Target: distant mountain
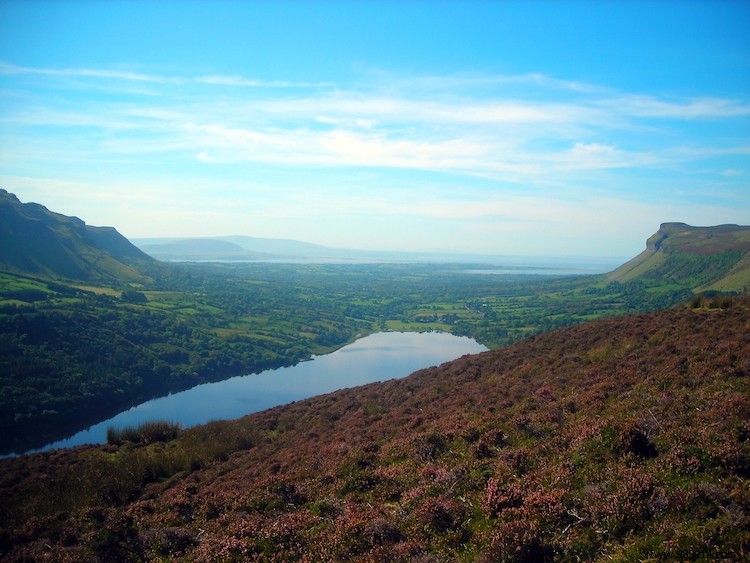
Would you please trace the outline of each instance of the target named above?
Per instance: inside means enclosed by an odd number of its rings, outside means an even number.
[[[405,259],[408,253],[370,251],[327,247],[321,245],[289,239],[265,238],[246,236],[226,236],[206,238],[142,238],[132,239],[132,243],[154,258],[166,261],[296,261],[308,260],[319,261],[396,261]]]
[[[265,238],[246,236],[223,236],[207,238],[135,238],[130,241],[155,259],[166,261],[202,261],[227,262],[258,261],[336,263],[440,263],[483,264],[502,267],[489,271],[497,273],[502,269],[521,274],[526,273],[567,274],[605,273],[621,262],[621,258],[603,257],[598,258],[584,257],[574,257],[524,256],[438,252],[369,250],[329,247],[317,244],[289,239]]]
[[[264,260],[274,259],[276,256],[243,248],[242,246],[226,239],[206,238],[188,238],[186,239],[140,239],[134,243],[143,251],[154,258],[166,261],[218,261],[222,262]]]
[[[750,289],[750,226],[726,225],[707,227],[696,227],[681,223],[663,223],[658,231],[648,239],[646,250],[608,275],[607,281],[658,280],[662,283],[672,283],[690,288],[697,291],[710,291],[741,292]]]
[[[0,189],[0,269],[20,273],[86,281],[116,280],[123,282],[136,282],[148,280],[148,276],[143,273],[143,267],[155,264],[154,260],[133,245],[112,227],[98,227],[86,225],[81,219],[52,212],[42,205],[35,203],[21,203],[15,195]]]
[[[278,256],[282,255],[287,256],[310,257],[340,257],[357,251],[328,247],[312,243],[299,241],[290,239],[262,238],[246,236],[228,236],[223,239],[232,242],[247,250],[264,254]]]

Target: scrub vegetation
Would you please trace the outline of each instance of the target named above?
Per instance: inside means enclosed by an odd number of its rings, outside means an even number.
[[[127,561],[430,561],[657,560],[738,561],[750,558],[750,387],[750,303],[743,298],[697,300],[665,311],[602,319],[527,338],[509,346],[417,372],[407,378],[345,390],[225,422],[182,430],[172,440],[123,440],[121,445],[79,447],[0,460],[0,556],[9,561],[48,560]]]

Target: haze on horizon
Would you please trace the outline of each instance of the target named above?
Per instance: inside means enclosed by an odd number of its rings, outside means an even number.
[[[91,225],[113,225],[128,238],[239,235],[293,239],[341,248],[521,255],[633,256],[643,249],[645,239],[667,220],[702,225],[750,222],[750,4],[741,1],[529,2],[341,2],[16,1],[0,0],[0,187],[61,213],[78,216]]]

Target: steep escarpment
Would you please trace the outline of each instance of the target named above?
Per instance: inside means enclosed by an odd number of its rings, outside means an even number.
[[[42,205],[35,203],[21,203],[16,196],[0,189],[0,270],[50,277],[87,281],[114,281],[120,283],[147,281],[148,277],[142,270],[155,265],[154,260],[134,246],[112,227],[96,227],[85,224],[81,219],[52,212]]]
[[[117,560],[407,561],[480,560],[503,561],[584,560],[745,560],[750,554],[750,387],[750,306],[747,301],[720,299],[700,309],[686,307],[629,317],[610,318],[540,335],[499,350],[467,357],[390,382],[350,389],[258,413],[234,422],[223,422],[184,431],[178,438],[148,443],[153,433],[122,445],[52,452],[1,461],[0,553],[10,560],[42,559]]]
[[[653,281],[684,286],[697,291],[743,292],[750,288],[750,226],[724,225],[709,227],[695,227],[682,223],[663,223],[657,232],[647,239],[646,250],[611,273],[607,279],[611,281],[626,282],[636,280]]]

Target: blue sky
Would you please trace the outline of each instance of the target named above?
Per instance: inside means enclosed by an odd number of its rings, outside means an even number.
[[[113,225],[127,237],[243,235],[297,239],[336,247],[523,255],[633,256],[663,221],[682,221],[696,225],[750,222],[750,3],[681,1],[395,2],[292,2],[0,1],[0,188],[95,225]]]

